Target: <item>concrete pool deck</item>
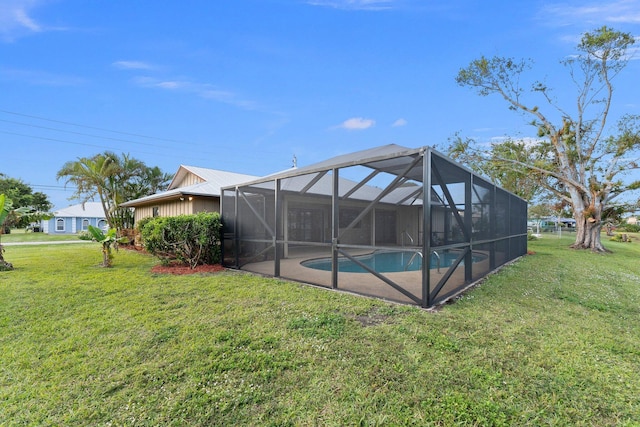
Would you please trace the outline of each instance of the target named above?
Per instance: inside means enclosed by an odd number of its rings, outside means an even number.
[[[306,267],[300,263],[309,260],[327,257],[327,251],[304,250],[295,252],[290,250],[288,257],[280,260],[280,278],[331,288],[332,272]],[[354,273],[338,272],[338,289],[341,290],[403,303],[416,304],[414,300],[372,274],[366,273]],[[381,274],[418,299],[422,299],[422,276],[421,271],[407,271]],[[471,284],[465,283],[464,266],[460,265],[455,270],[439,294],[439,296],[453,294],[457,291],[466,289]],[[274,276],[274,260],[269,260],[243,265],[242,270],[268,276]],[[435,269],[431,270],[430,282],[432,291],[449,269],[442,267],[439,272]],[[485,272],[489,272],[489,260],[488,258],[473,265],[474,267]],[[359,251],[358,253],[350,252],[354,255],[370,253],[370,251]]]

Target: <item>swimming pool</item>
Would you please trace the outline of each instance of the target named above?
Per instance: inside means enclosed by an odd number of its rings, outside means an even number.
[[[375,271],[381,273],[412,271],[416,271],[422,268],[422,257],[414,251],[377,251],[370,254],[355,256],[354,258]],[[459,255],[458,251],[448,251],[437,254],[432,252],[430,263],[432,269],[436,269],[438,265],[442,268],[446,268],[452,265]],[[338,260],[338,272],[367,273],[368,271],[346,257],[340,257]],[[318,259],[303,261],[301,264],[306,267],[326,271],[331,271],[331,258]],[[472,254],[472,262],[475,263],[486,259],[486,255],[478,254]]]

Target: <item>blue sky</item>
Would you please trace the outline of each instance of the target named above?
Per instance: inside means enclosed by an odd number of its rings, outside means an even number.
[[[57,208],[69,205],[72,191],[54,177],[65,162],[109,150],[123,152],[173,174],[181,163],[262,176],[291,167],[294,154],[300,167],[343,153],[391,143],[405,146],[444,145],[456,132],[486,142],[507,136],[526,137],[536,133],[498,97],[483,98],[454,82],[458,71],[482,55],[533,59],[531,78],[545,80],[568,109],[575,103],[575,90],[560,60],[573,53],[581,34],[604,25],[640,36],[640,0],[593,1],[347,0],[245,0],[223,1],[196,0],[159,2],[147,0],[0,0],[0,171],[46,193]],[[640,114],[640,61],[634,59],[617,79],[611,126],[622,113]]]

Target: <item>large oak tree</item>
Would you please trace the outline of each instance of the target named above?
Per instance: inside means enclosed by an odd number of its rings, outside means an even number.
[[[537,142],[508,141],[509,147],[497,143],[489,150],[472,141],[459,139],[453,149],[460,157],[472,162],[488,162],[497,171],[511,170],[528,178],[570,205],[577,223],[576,238],[572,247],[605,251],[600,238],[603,212],[623,193],[640,187],[640,183],[625,181],[625,175],[639,168],[638,155],[640,148],[640,116],[624,115],[612,132],[608,123],[614,92],[613,79],[628,65],[630,49],[636,40],[629,33],[619,32],[605,26],[583,35],[577,47],[578,54],[562,61],[567,68],[576,91],[575,98],[569,99],[562,106],[555,98],[551,89],[542,83],[536,82],[529,88],[523,88],[524,72],[530,68],[530,61],[499,57],[482,57],[471,62],[469,66],[460,70],[456,78],[458,84],[476,89],[481,96],[500,95],[508,104],[509,108],[530,117],[532,126],[537,128]],[[541,96],[547,112],[535,103],[536,94]]]

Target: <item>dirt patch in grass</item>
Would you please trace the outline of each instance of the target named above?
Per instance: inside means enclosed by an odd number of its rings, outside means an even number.
[[[209,265],[199,265],[194,268],[193,269],[180,263],[171,263],[167,265],[156,265],[151,269],[152,273],[163,274],[184,275],[191,274],[216,273],[226,270],[223,266],[219,264]]]
[[[359,315],[353,316],[354,319],[358,321],[361,325],[365,327],[370,326],[374,326],[379,325],[385,323],[389,323],[393,322],[392,316],[391,312],[382,312],[379,308],[375,308],[366,313]]]
[[[360,322],[362,326],[366,327],[367,326],[375,326],[387,322],[388,316],[380,314],[376,314],[372,315],[364,315],[356,316],[355,319]]]

